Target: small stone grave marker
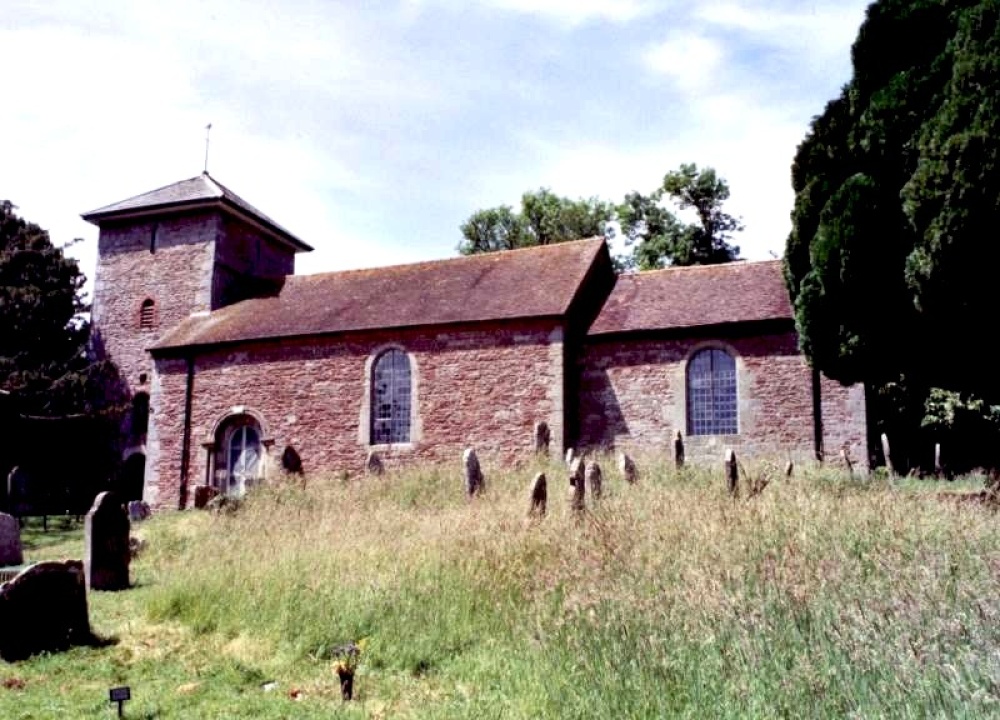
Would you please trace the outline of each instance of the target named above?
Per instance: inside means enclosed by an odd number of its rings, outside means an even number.
[[[16,518],[6,513],[0,513],[0,567],[15,566],[23,564],[23,553],[20,535],[20,524]]]

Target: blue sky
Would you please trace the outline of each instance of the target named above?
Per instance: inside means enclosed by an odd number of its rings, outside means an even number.
[[[56,243],[83,238],[71,251],[92,277],[97,231],[78,214],[201,172],[206,122],[213,124],[209,170],[221,181],[317,249],[298,261],[298,272],[314,272],[454,256],[461,222],[478,208],[517,203],[523,191],[546,186],[559,194],[619,201],[627,191],[653,191],[665,173],[686,161],[714,167],[731,185],[729,212],[742,217],[747,229],[737,239],[746,258],[760,259],[783,251],[792,203],[789,165],[810,121],[850,78],[850,48],[868,3],[861,0],[618,0],[401,0],[393,2],[206,0],[5,0],[0,19],[0,67],[4,67],[4,106],[0,116],[0,198],[12,199],[25,217],[49,229]]]

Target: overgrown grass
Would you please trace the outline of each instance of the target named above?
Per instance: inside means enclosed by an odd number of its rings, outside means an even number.
[[[126,593],[91,595],[95,625],[119,637],[117,646],[28,661],[12,669],[28,684],[22,691],[0,689],[0,713],[7,717],[48,717],[27,689],[60,687],[60,716],[94,717],[103,696],[90,700],[95,688],[132,681],[137,698],[135,717],[327,717],[332,710],[358,717],[943,717],[1000,714],[1000,593],[1000,540],[994,511],[938,496],[952,484],[850,480],[830,471],[777,479],[757,499],[732,501],[725,494],[720,472],[680,472],[650,462],[638,486],[624,486],[606,461],[605,496],[581,519],[569,514],[564,468],[549,465],[549,516],[529,521],[527,490],[535,468],[489,472],[486,496],[466,502],[458,469],[431,468],[362,479],[310,478],[307,486],[280,482],[258,490],[233,514],[184,513],[158,517],[141,528],[149,549],[136,565],[137,588]],[[330,661],[336,645],[368,637],[353,704],[342,705]],[[276,679],[279,689],[268,694],[261,686]]]

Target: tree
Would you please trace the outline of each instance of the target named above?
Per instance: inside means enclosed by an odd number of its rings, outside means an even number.
[[[544,187],[536,191],[527,192],[522,196],[520,213],[516,212],[509,205],[477,211],[461,226],[463,239],[458,248],[460,253],[465,255],[557,243],[609,234],[608,223],[613,219],[614,205],[595,198],[574,200],[556,195]]]
[[[878,0],[870,6],[852,51],[853,78],[814,121],[796,156],[791,175],[796,198],[786,253],[786,274],[804,349],[814,366],[841,382],[865,381],[874,391],[869,397],[895,397],[899,406],[899,393],[883,391],[891,386],[921,399],[928,418],[940,404],[938,387],[961,393],[963,406],[975,411],[1000,401],[1000,375],[994,371],[990,353],[977,351],[974,341],[983,331],[982,318],[994,308],[993,277],[1000,262],[1000,245],[990,237],[1000,220],[1000,8],[995,0]]]
[[[86,353],[89,327],[81,315],[88,309],[80,296],[85,279],[75,260],[65,256],[63,249],[53,245],[46,231],[18,216],[11,201],[1,201],[0,206],[0,389],[11,394],[21,412],[49,416],[110,410],[121,400],[108,390],[117,372],[107,363],[91,364]]]
[[[648,196],[635,192],[626,195],[624,202],[618,208],[618,217],[628,245],[635,244],[629,263],[643,269],[655,269],[670,265],[687,265],[710,264],[732,261],[738,257],[739,248],[730,244],[733,233],[742,231],[743,227],[739,220],[724,212],[721,205],[731,196],[728,184],[711,168],[699,170],[695,164],[682,164],[678,170],[667,173],[660,188]],[[662,204],[664,197],[669,197],[675,206],[682,210],[691,209],[697,215],[698,223],[683,224],[670,209]]]

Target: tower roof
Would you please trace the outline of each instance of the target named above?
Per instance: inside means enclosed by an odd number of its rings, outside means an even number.
[[[308,251],[312,248],[204,171],[201,175],[165,186],[82,214],[83,219],[99,226],[105,221],[165,214],[190,209],[216,207],[262,226],[279,239],[294,247],[296,251]]]

